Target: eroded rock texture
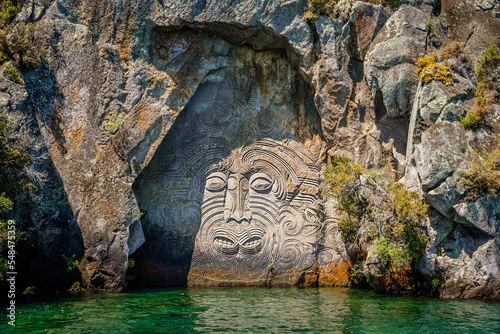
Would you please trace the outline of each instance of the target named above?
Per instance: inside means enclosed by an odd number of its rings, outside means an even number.
[[[464,129],[459,120],[473,104],[475,82],[462,71],[452,85],[418,83],[416,59],[454,39],[471,44],[477,58],[488,42],[499,41],[499,20],[491,16],[496,1],[406,1],[397,10],[356,1],[346,22],[324,17],[309,21],[303,18],[309,6],[306,0],[238,1],[94,1],[58,0],[48,6],[29,0],[17,20],[38,21],[52,43],[47,52],[47,65],[24,75],[26,90],[9,86],[2,91],[12,107],[24,100],[38,127],[53,164],[60,192],[73,215],[70,220],[80,229],[84,252],[79,268],[85,288],[118,289],[124,285],[130,254],[137,264],[129,273],[148,284],[239,285],[281,284],[314,285],[348,285],[348,259],[332,205],[321,197],[321,170],[332,155],[343,155],[374,169],[390,164],[408,187],[420,191],[432,208],[427,230],[430,237],[429,249],[418,268],[429,280],[436,276],[443,278],[443,297],[491,296],[498,284],[499,250],[498,200],[485,197],[470,203],[463,201],[466,190],[460,187],[460,170],[468,165],[473,149],[492,150],[498,130],[498,108],[490,112],[491,128],[472,133]],[[431,14],[435,21],[442,12],[431,33],[426,22]]]

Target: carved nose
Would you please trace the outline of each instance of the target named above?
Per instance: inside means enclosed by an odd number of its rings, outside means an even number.
[[[247,201],[249,186],[248,179],[244,177],[240,174],[236,174],[229,179],[228,186],[229,191],[226,200],[225,217],[227,221],[232,219],[241,224],[244,221],[250,222],[252,215],[251,211],[247,206]]]

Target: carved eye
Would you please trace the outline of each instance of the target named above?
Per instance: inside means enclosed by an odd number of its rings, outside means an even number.
[[[273,182],[269,176],[263,173],[258,173],[253,176],[251,180],[250,187],[254,190],[258,192],[266,192],[272,187],[273,183]]]
[[[226,184],[226,176],[222,173],[214,173],[207,178],[206,183],[206,189],[210,191],[219,191],[225,188]]]

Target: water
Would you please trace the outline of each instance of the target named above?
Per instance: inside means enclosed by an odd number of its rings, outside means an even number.
[[[15,331],[7,323],[4,312],[1,318],[0,333],[232,333],[236,332],[249,333],[478,333],[500,333],[500,303],[470,300],[442,300],[422,298],[385,296],[366,291],[349,289],[288,289],[218,288],[214,289],[178,289],[145,291],[116,294],[89,294],[71,297],[64,297],[27,304],[18,305]]]

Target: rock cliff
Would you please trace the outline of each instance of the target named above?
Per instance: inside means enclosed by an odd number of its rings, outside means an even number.
[[[59,213],[39,225],[42,232],[37,248],[66,241],[68,252],[83,252],[78,268],[85,288],[118,290],[125,286],[130,255],[136,264],[129,273],[147,284],[242,285],[281,284],[347,286],[350,261],[331,206],[321,195],[321,170],[332,156],[341,155],[376,169],[392,163],[395,175],[408,187],[418,191],[431,207],[426,232],[430,238],[427,250],[417,268],[425,281],[439,276],[441,297],[477,297],[500,298],[500,199],[486,194],[471,199],[461,182],[461,173],[473,161],[475,153],[495,150],[500,132],[500,105],[493,103],[487,111],[486,125],[477,131],[466,130],[460,121],[474,105],[477,80],[473,71],[456,67],[453,83],[420,81],[417,60],[455,41],[467,49],[471,63],[479,59],[489,43],[500,44],[500,6],[494,1],[405,0],[398,8],[353,1],[346,21],[323,16],[307,18],[308,2],[304,0],[235,1],[211,0],[86,1],[58,0],[52,3],[27,0],[16,21],[35,22],[47,42],[46,65],[23,73],[23,85],[2,78],[2,94],[8,94],[8,106],[29,114],[49,155],[39,167],[51,172],[45,193],[58,193]]]

